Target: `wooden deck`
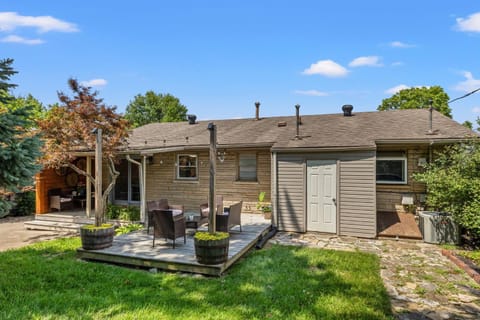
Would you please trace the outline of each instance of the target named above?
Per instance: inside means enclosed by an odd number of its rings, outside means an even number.
[[[390,237],[412,239],[422,239],[422,235],[419,228],[414,216],[412,213],[390,212],[377,212],[377,231],[379,237]]]
[[[197,263],[195,256],[193,232],[187,238],[186,244],[183,243],[183,238],[178,238],[176,242],[176,248],[172,249],[172,242],[157,238],[155,241],[155,248],[152,248],[152,235],[147,235],[146,231],[135,232],[115,237],[112,247],[100,250],[85,250],[81,248],[77,250],[78,256],[82,259],[99,261],[150,268],[156,268],[164,270],[196,273],[215,276],[219,276],[243,256],[249,250],[269,231],[271,225],[270,221],[264,219],[262,215],[254,214],[242,214],[242,232],[240,232],[238,226],[232,229],[229,249],[228,260],[225,264],[211,265],[204,265]],[[206,228],[204,227],[198,229],[201,230]]]

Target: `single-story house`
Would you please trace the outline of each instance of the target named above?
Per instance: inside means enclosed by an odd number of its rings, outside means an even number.
[[[425,186],[411,179],[412,173],[422,170],[422,166],[431,159],[434,149],[475,136],[474,132],[434,110],[420,109],[371,112],[352,112],[348,106],[338,114],[308,115],[295,116],[260,118],[257,104],[256,118],[209,121],[195,121],[194,116],[186,122],[166,123],[153,123],[134,129],[129,138],[126,153],[141,162],[144,172],[145,196],[141,195],[138,165],[123,159],[117,168],[121,173],[111,199],[114,204],[138,204],[142,201],[165,198],[171,203],[184,204],[186,211],[198,211],[200,204],[207,201],[209,190],[209,138],[208,123],[213,122],[217,128],[217,158],[216,193],[224,196],[225,202],[243,200],[243,212],[256,212],[259,192],[266,192],[266,201],[271,201],[273,212],[272,222],[279,230],[300,232],[315,231],[370,238],[377,236],[377,212],[387,212],[401,209],[403,204],[424,202]]]

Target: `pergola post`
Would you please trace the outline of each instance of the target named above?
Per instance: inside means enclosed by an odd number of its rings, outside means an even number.
[[[215,199],[216,201],[215,192],[216,184],[215,186],[216,166],[216,157],[217,153],[216,148],[216,126],[212,123],[208,123],[208,129],[210,132],[209,162],[209,197],[208,201],[209,205],[209,216],[208,233],[215,233],[216,229],[216,225],[215,212],[216,206]]]
[[[102,191],[102,129],[97,127],[95,134],[96,133],[95,159],[95,222],[97,226],[103,223],[103,214]]]
[[[87,155],[86,160],[86,171],[88,175],[87,174],[86,181],[86,213],[87,217],[91,217],[91,201],[92,203],[91,194],[92,190],[91,185],[91,180],[89,176],[90,175],[92,174],[91,161],[91,157]]]

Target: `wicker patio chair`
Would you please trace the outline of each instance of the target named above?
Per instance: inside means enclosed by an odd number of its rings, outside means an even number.
[[[147,201],[147,211],[148,215],[147,228],[147,234],[149,234],[150,230],[151,229],[149,228],[153,226],[153,211],[156,210],[170,210],[179,211],[183,214],[184,210],[184,206],[182,205],[169,204],[167,199],[159,199],[161,200],[157,200]]]
[[[209,207],[208,203],[205,203],[200,205],[200,213],[201,221],[205,221],[205,223],[208,222],[209,212]],[[219,214],[224,212],[223,207],[223,196],[221,195],[217,195],[216,198],[216,213]]]
[[[240,229],[240,232],[242,232],[241,219],[241,213],[243,200],[232,205],[222,214],[216,214],[216,231],[227,232],[234,226],[239,225]]]
[[[175,250],[175,240],[183,235],[184,239],[184,243],[186,243],[186,232],[185,217],[183,213],[176,210],[159,210],[155,209],[152,213],[153,219],[153,224],[154,230],[152,247],[155,247],[155,238],[162,238],[173,240],[173,247]]]

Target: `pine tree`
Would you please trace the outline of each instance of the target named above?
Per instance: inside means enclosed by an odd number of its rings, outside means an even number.
[[[41,142],[37,134],[32,130],[26,128],[32,128],[31,112],[32,106],[27,106],[12,108],[9,105],[14,99],[8,91],[16,85],[8,82],[11,76],[17,73],[11,66],[14,60],[10,59],[5,59],[0,61],[0,193],[17,192],[24,186],[33,185],[33,175],[41,168],[37,161],[41,154],[40,150]],[[11,207],[10,203],[0,196],[0,217],[7,215]]]

